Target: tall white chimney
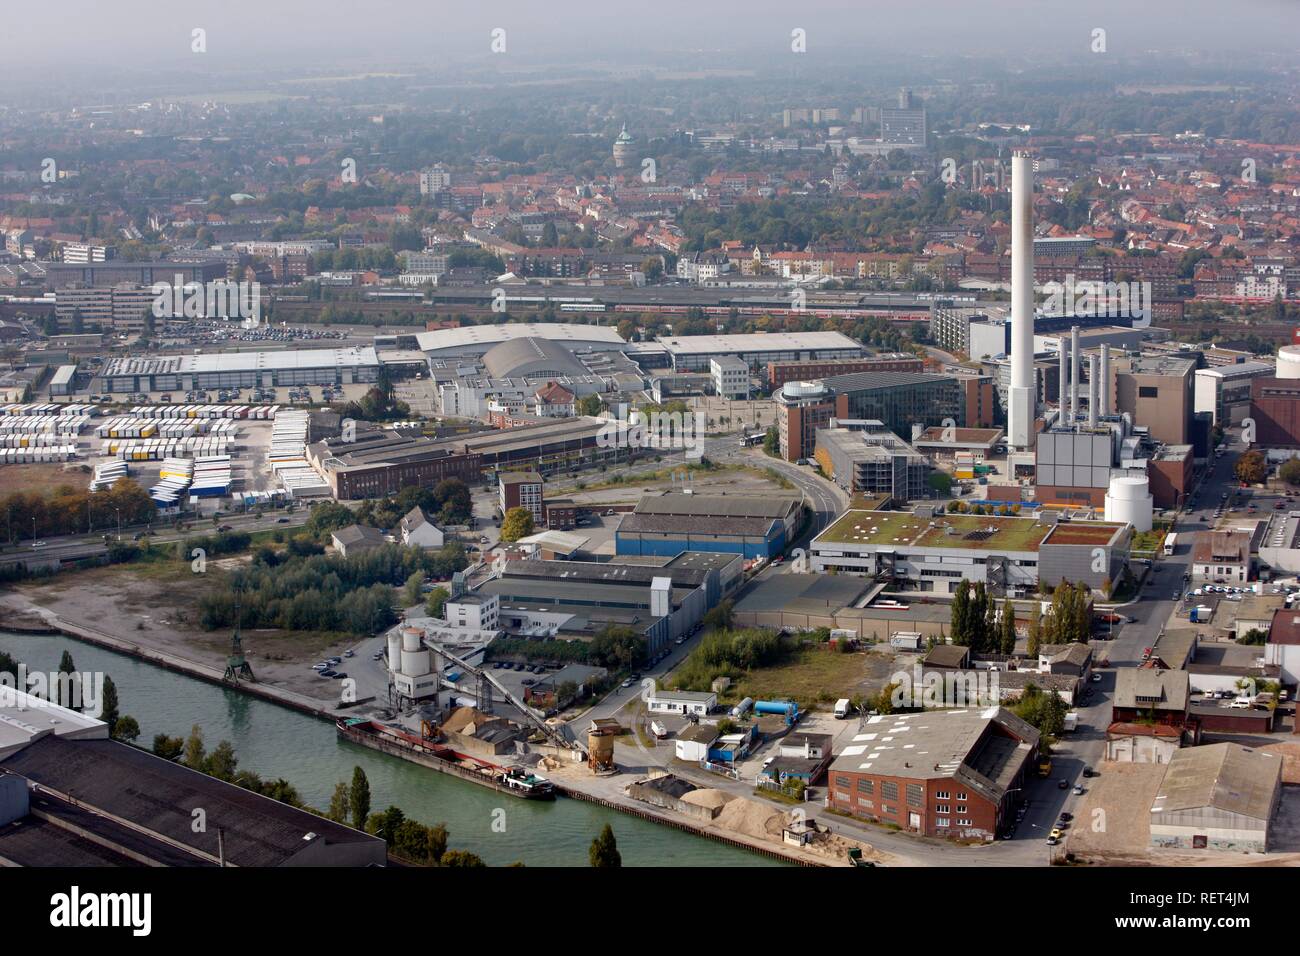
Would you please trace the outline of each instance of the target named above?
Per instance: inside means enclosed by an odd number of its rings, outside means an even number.
[[[1059,361],[1058,380],[1059,423],[1063,425],[1067,424],[1068,406],[1067,400],[1068,390],[1068,368],[1069,346],[1067,337],[1063,335],[1059,338],[1058,357]]]
[[[1030,450],[1033,440],[1033,424],[1036,417],[1036,390],[1034,386],[1033,350],[1034,318],[1032,203],[1033,181],[1033,161],[1028,154],[1018,151],[1012,157],[1011,284],[1012,288],[1011,311],[1012,334],[1011,355],[1011,378],[1008,396],[1008,439],[1011,446],[1020,450]]]
[[[1096,355],[1088,355],[1088,372],[1089,376],[1088,389],[1089,406],[1088,411],[1088,423],[1090,428],[1096,428],[1098,417],[1098,400],[1099,390],[1098,386],[1097,359]]]
[[[1071,330],[1071,384],[1070,388],[1071,410],[1071,423],[1078,421],[1080,413],[1079,405],[1080,401],[1081,359],[1079,331],[1079,326],[1074,326]]]
[[[1099,414],[1104,417],[1110,415],[1109,402],[1110,391],[1109,382],[1110,357],[1108,344],[1104,343],[1101,346],[1099,391]]]

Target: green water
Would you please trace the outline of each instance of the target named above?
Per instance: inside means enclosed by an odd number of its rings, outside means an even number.
[[[61,635],[17,635],[0,631],[0,648],[33,670],[55,671],[62,651],[69,650],[79,671],[104,671],[117,685],[121,714],[134,716],[142,729],[138,743],[148,746],[157,732],[184,737],[195,723],[201,727],[209,750],[224,738],[233,744],[241,766],[267,778],[285,778],[295,786],[306,803],[319,808],[327,807],[336,782],[349,780],[354,766],[362,766],[369,780],[374,810],[397,804],[409,816],[426,823],[446,823],[451,847],[473,851],[493,866],[520,861],[533,866],[586,866],[588,845],[606,822],[613,826],[625,866],[777,866],[777,861],[580,801],[533,802],[516,799],[338,739],[332,723]]]

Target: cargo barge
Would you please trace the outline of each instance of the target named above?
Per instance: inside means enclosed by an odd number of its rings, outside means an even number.
[[[383,752],[497,791],[530,800],[553,800],[556,796],[556,787],[550,780],[532,770],[516,765],[501,765],[459,752],[437,741],[415,735],[392,725],[362,718],[343,718],[336,721],[337,734],[342,738],[377,751]]]

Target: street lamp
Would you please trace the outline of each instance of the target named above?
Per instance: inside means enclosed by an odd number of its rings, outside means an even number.
[[[117,517],[117,539],[120,544],[121,538],[121,520],[120,507],[115,506],[115,510]]]

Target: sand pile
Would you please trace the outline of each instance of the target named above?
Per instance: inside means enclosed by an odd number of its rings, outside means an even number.
[[[771,806],[748,799],[737,797],[726,804],[715,820],[720,827],[761,839],[768,839],[775,834],[779,838],[785,815]],[[769,829],[769,823],[774,823],[775,829]]]
[[[681,801],[687,803],[711,810],[715,810],[736,799],[734,795],[715,789],[704,788],[692,791],[681,797]]]

